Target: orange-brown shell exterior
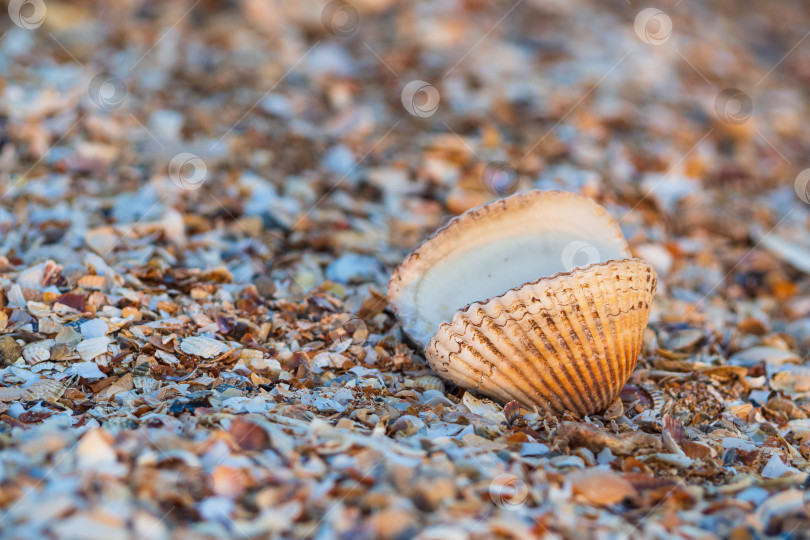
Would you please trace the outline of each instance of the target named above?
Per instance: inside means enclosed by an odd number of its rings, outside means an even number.
[[[515,400],[527,406],[534,405],[556,413],[570,411],[583,416],[603,411],[613,402],[635,368],[657,283],[656,273],[648,263],[638,259],[623,259],[594,264],[529,283],[487,301],[474,303],[456,313],[452,322],[442,324],[426,348],[426,355],[432,368],[444,377],[466,388],[473,388],[505,402]]]

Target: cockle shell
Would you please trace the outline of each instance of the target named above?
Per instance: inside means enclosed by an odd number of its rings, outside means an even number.
[[[482,304],[475,303],[457,314],[451,323],[442,325],[429,344],[426,353],[436,371],[468,387],[476,387],[486,380],[487,392],[504,401],[515,400],[525,404],[536,403],[554,411],[571,410],[584,415],[607,408],[618,394],[634,368],[641,347],[643,327],[637,323],[641,319],[646,323],[650,308],[651,284],[655,272],[643,261],[628,259],[583,268],[524,286]]]
[[[614,401],[636,365],[657,282],[655,271],[647,262],[633,258],[616,222],[592,200],[571,193],[531,191],[478,207],[452,220],[407,257],[393,275],[389,284],[389,299],[401,320],[406,334],[425,347],[426,356],[433,370],[463,387],[476,389],[505,402],[515,400],[526,406],[538,406],[558,414],[567,410],[583,416],[604,410]]]

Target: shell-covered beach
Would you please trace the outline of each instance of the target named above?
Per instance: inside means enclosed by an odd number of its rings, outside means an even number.
[[[668,1],[651,7],[632,1],[419,1],[11,0],[0,14],[0,539],[243,539],[735,538],[804,538],[810,525],[810,126],[810,7],[796,0],[765,3]],[[616,221],[633,257],[646,261],[658,277],[647,325],[640,318],[637,364],[610,407],[588,416],[498,399],[440,377],[389,302],[389,279],[410,252],[455,217],[475,207],[535,190],[555,190],[590,197]],[[568,243],[561,263],[565,270],[599,261],[594,245]],[[458,268],[460,284],[477,266]]]

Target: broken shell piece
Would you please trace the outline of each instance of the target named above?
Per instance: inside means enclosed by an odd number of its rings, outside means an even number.
[[[59,381],[51,379],[39,379],[28,387],[23,389],[21,398],[25,401],[29,401],[44,400],[50,402],[56,402],[64,393],[67,388],[66,381]]]
[[[151,365],[147,362],[141,362],[134,367],[131,372],[133,379],[137,379],[141,378],[148,377],[151,372]]]
[[[64,326],[59,332],[55,338],[56,345],[57,344],[65,345],[69,347],[75,347],[78,343],[82,341],[82,336],[76,330],[69,326]]]
[[[131,375],[134,388],[141,390],[145,393],[150,393],[157,389],[160,385],[160,381],[157,379],[152,371],[152,365],[148,362],[141,362],[132,369]]]
[[[20,346],[13,337],[7,335],[5,336],[0,336],[0,367],[5,367],[6,365],[10,365],[16,362],[22,354],[22,350]]]
[[[40,318],[38,322],[38,331],[42,334],[56,334],[61,331],[64,325],[50,318],[44,317],[46,318]]]
[[[518,419],[521,417],[519,402],[513,400],[507,403],[504,407],[504,415],[507,423],[510,427]]]
[[[649,395],[651,400],[651,404],[650,409],[656,413],[657,415],[663,412],[664,407],[666,403],[663,394],[660,389],[653,387],[649,386],[644,389]]]
[[[108,346],[111,342],[110,337],[105,336],[85,340],[76,345],[76,350],[84,361],[90,361],[107,352]]]
[[[230,349],[228,345],[213,339],[201,336],[192,336],[181,341],[180,348],[184,353],[195,356],[199,356],[208,359],[222,355]]]
[[[770,384],[773,389],[782,391],[788,394],[805,393],[810,391],[810,367],[789,365],[777,372],[772,376]]]
[[[568,410],[583,415],[602,411],[612,403],[635,367],[657,282],[655,270],[645,261],[630,258],[629,248],[616,222],[592,200],[569,193],[532,191],[481,206],[451,221],[413,252],[394,273],[389,284],[389,300],[402,321],[404,331],[420,344],[428,343],[424,352],[434,370],[465,388],[475,388],[505,402],[516,400],[529,407],[536,405],[557,413]]]
[[[624,410],[624,405],[620,397],[617,397],[613,402],[603,413],[603,417],[606,419],[614,419],[618,418],[623,414]]]
[[[84,289],[93,290],[101,290],[105,288],[106,282],[106,277],[97,275],[86,275],[78,280],[78,286]]]
[[[437,377],[430,375],[421,375],[423,376],[418,376],[413,379],[414,384],[419,388],[423,390],[438,390],[436,391],[444,392],[445,389],[443,381]]]
[[[241,349],[239,352],[239,359],[247,363],[256,360],[261,360],[265,354],[261,351],[256,349]]]
[[[15,401],[20,400],[23,395],[23,390],[17,387],[0,387],[0,405],[4,402]]]
[[[582,497],[590,503],[598,505],[608,505],[615,504],[627,499],[635,498],[638,494],[637,490],[627,479],[615,472],[609,470],[593,469],[574,472],[569,477],[572,487],[573,493]]]
[[[504,414],[496,404],[486,399],[478,399],[469,393],[465,393],[462,399],[462,402],[470,411],[472,413],[485,418],[499,424],[507,422]]]
[[[399,433],[405,436],[413,435],[425,426],[424,422],[420,418],[409,415],[404,415],[397,420],[391,427],[391,433]]]
[[[103,257],[110,253],[116,246],[117,237],[113,228],[108,226],[103,226],[86,232],[84,239],[88,247],[95,252]]]
[[[30,343],[23,348],[22,354],[27,363],[33,365],[51,359],[50,348],[53,344],[53,340],[44,340],[42,341]]]

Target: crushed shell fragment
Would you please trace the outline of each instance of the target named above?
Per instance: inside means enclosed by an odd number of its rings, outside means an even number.
[[[63,395],[67,388],[66,382],[52,379],[39,379],[28,387],[23,389],[21,397],[23,401],[31,401],[42,400],[50,402],[55,402]]]
[[[423,376],[418,376],[413,379],[414,384],[419,388],[423,390],[434,390],[444,392],[445,388],[443,381],[439,378],[435,376],[429,375],[421,375]]]
[[[106,282],[106,277],[97,275],[86,275],[80,278],[77,285],[83,289],[94,290],[101,290],[105,288]]]
[[[111,342],[110,337],[105,336],[95,338],[87,339],[81,342],[76,345],[76,350],[84,361],[90,361],[103,354],[107,353],[108,347]]]
[[[30,343],[23,348],[22,354],[27,363],[32,365],[49,360],[51,357],[50,350],[53,340],[42,340],[44,341]]]
[[[184,353],[195,356],[199,356],[208,359],[222,355],[230,349],[226,344],[213,339],[201,336],[192,336],[181,341],[180,348]]]

